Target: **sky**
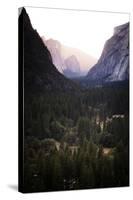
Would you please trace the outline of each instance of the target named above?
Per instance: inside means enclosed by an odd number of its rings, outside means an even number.
[[[37,30],[40,36],[44,36],[47,40],[51,38],[59,41],[63,44],[72,47],[77,48],[89,54],[95,58],[98,59],[100,56],[106,40],[110,38],[113,34],[114,27],[118,26],[125,23],[129,22],[129,14],[121,13],[102,12],[86,11],[60,10],[62,9],[52,9],[40,8],[26,7],[26,10],[31,20],[33,28]]]

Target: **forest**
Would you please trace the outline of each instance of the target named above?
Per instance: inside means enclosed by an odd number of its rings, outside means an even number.
[[[25,96],[24,119],[24,130],[25,134],[24,153],[24,191],[29,192],[50,191],[67,190],[97,188],[128,186],[129,184],[129,102],[129,89],[127,85],[121,87],[105,86],[88,88],[76,93],[70,91],[66,92],[56,91],[52,92],[38,93],[38,95],[30,94]]]

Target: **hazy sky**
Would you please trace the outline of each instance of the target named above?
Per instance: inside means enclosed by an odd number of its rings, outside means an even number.
[[[47,39],[51,38],[55,39],[59,41],[63,44],[72,47],[78,48],[96,58],[99,58],[103,48],[105,41],[111,37],[112,36],[114,27],[125,23],[129,21],[129,15],[127,14],[113,13],[101,12],[79,11],[64,10],[39,8],[34,8],[26,7],[27,13],[28,13],[32,24],[35,30],[36,28],[41,37],[42,36],[43,36]]]

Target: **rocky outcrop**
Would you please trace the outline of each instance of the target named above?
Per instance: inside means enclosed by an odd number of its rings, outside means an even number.
[[[76,57],[77,56],[71,55],[73,56],[69,57],[64,61],[65,65],[65,70],[64,68],[63,73],[65,76],[73,78],[74,77],[80,76],[81,72],[80,74],[80,65]]]
[[[106,82],[121,81],[128,80],[129,78],[129,23],[126,23],[126,24],[119,26],[114,29],[114,33],[112,37],[106,42],[102,53],[100,58],[97,63],[94,67],[92,67],[88,73],[86,78],[91,81],[101,81]]]
[[[96,65],[97,59],[88,54],[81,50],[76,48],[65,46],[67,45],[62,45],[61,48],[61,52],[62,56],[65,60],[73,55],[75,56],[80,66],[80,76],[85,76],[88,72],[88,67],[89,69],[93,66],[94,66],[95,63]]]
[[[50,52],[52,57],[53,64],[55,65],[59,72],[63,73],[63,69],[65,68],[64,60],[61,54],[61,44],[56,40],[51,39],[47,40],[44,40],[44,36],[42,39],[43,39],[45,45],[46,45]]]

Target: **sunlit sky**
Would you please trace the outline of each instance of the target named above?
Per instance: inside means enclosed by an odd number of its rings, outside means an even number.
[[[80,11],[66,10],[56,9],[36,8],[30,7],[26,7],[27,13],[28,13],[31,20],[32,26],[33,24],[34,29],[36,29],[40,35],[40,36],[44,36],[47,39],[51,38],[59,41],[63,44],[72,47],[80,49],[98,59],[100,57],[105,41],[111,37],[112,36],[114,27],[125,23],[129,21],[129,14],[119,13],[100,12]]]

